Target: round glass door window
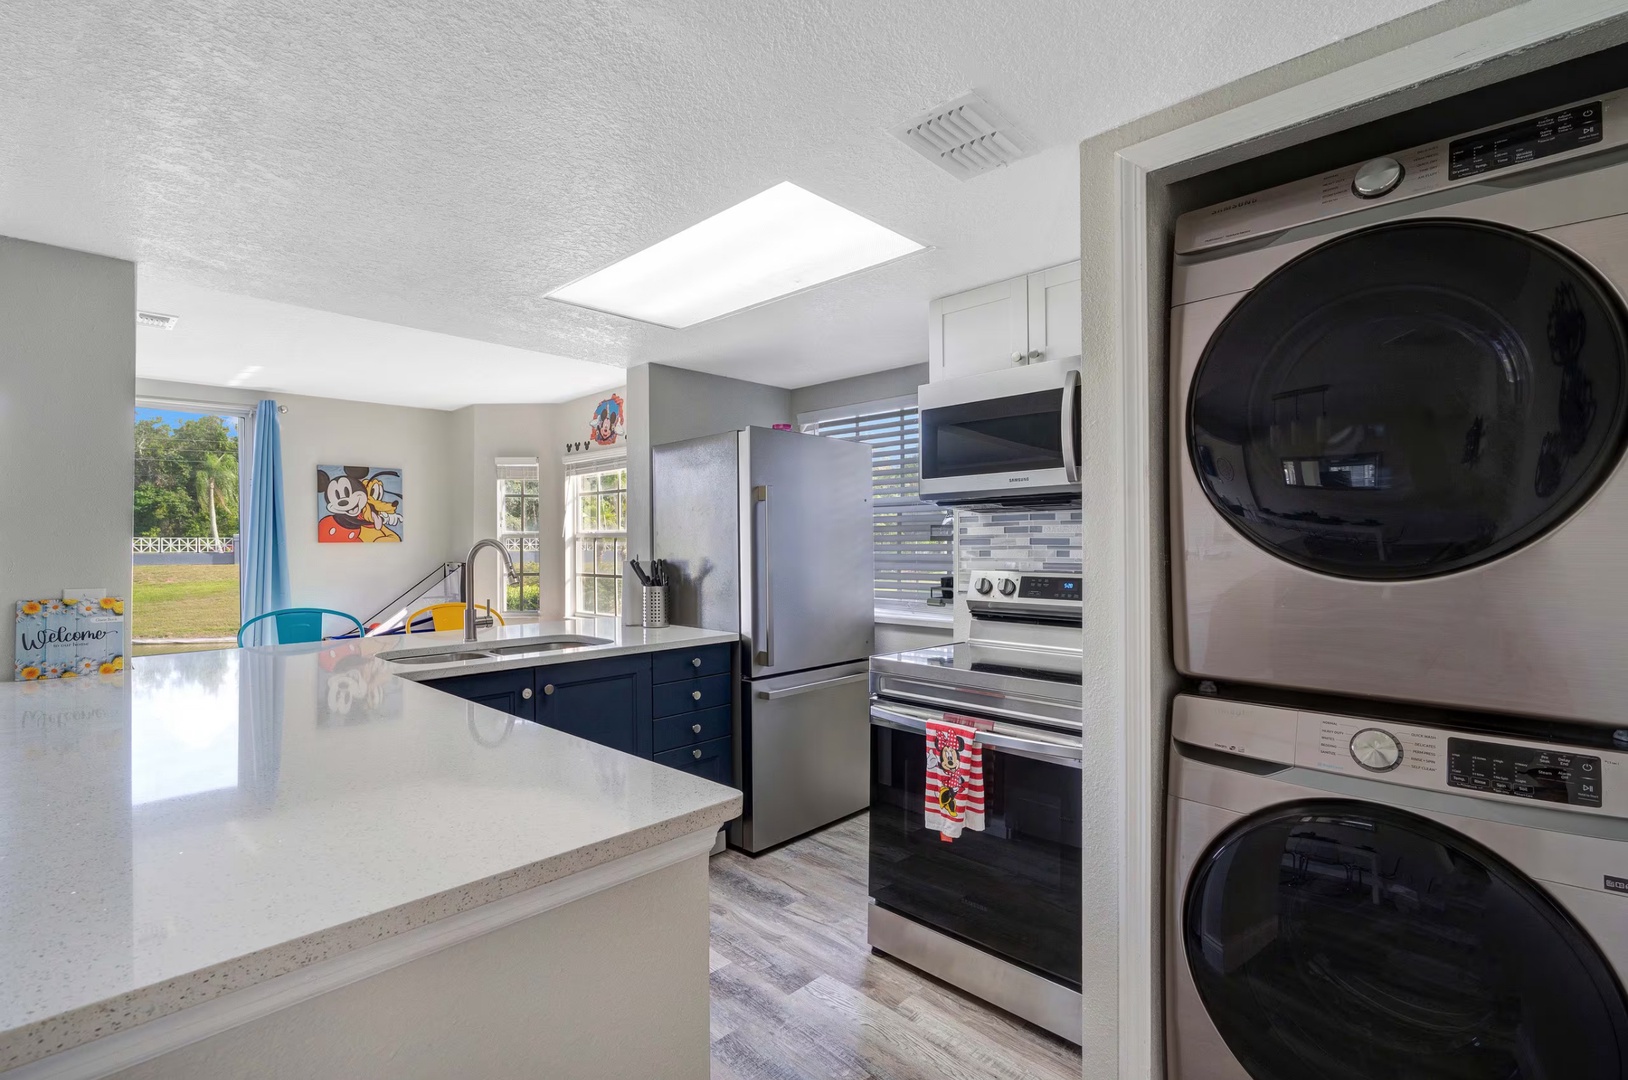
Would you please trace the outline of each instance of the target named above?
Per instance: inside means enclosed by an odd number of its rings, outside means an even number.
[[[1381,1076],[1423,1080],[1616,1080],[1628,1074],[1628,1007],[1617,979],[1587,934],[1534,883],[1481,846],[1420,816],[1370,804],[1332,801],[1289,805],[1247,820],[1225,835],[1198,865],[1186,898],[1182,942],[1202,1002],[1227,1046],[1255,1080],[1369,1080]]]
[[[1317,572],[1349,578],[1393,581],[1449,573],[1507,554],[1559,523],[1593,491],[1618,461],[1628,416],[1628,333],[1619,299],[1581,261],[1546,241],[1512,229],[1464,220],[1427,220],[1378,226],[1333,240],[1286,264],[1241,300],[1211,338],[1197,368],[1189,400],[1189,444],[1193,467],[1212,505],[1247,537],[1276,556]]]

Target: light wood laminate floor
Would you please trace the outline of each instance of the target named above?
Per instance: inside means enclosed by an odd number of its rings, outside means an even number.
[[[865,941],[867,823],[863,814],[756,859],[729,850],[711,860],[711,1030],[713,1080],[867,1080],[1079,1080],[1080,1053],[1071,1045],[869,949]]]

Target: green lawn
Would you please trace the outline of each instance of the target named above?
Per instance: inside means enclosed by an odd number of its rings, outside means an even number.
[[[133,641],[187,638],[234,639],[240,624],[239,612],[238,569],[237,565],[154,565],[133,567],[133,592],[130,610]],[[132,655],[181,651],[185,647],[174,645],[143,646],[135,643]]]

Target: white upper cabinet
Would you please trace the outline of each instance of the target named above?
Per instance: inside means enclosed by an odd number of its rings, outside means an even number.
[[[979,373],[1013,366],[1027,351],[1028,323],[1027,277],[1020,277],[932,301],[929,310],[930,381]]]
[[[1030,362],[1061,359],[1081,355],[1081,316],[1080,261],[1075,262],[1029,275],[1027,279],[1028,333],[1028,358]]]
[[[1004,369],[1012,366],[1080,355],[1081,347],[1080,263],[1076,262],[934,300],[929,307],[929,360],[931,381]]]

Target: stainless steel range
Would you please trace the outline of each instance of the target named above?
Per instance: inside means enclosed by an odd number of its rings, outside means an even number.
[[[990,574],[974,579],[969,601],[974,621],[967,642],[871,658],[870,945],[1076,1043],[1081,1040],[1081,801],[1082,690],[1081,579],[1070,574]],[[983,746],[985,827],[946,842],[925,824],[926,725],[945,716],[971,721]]]

